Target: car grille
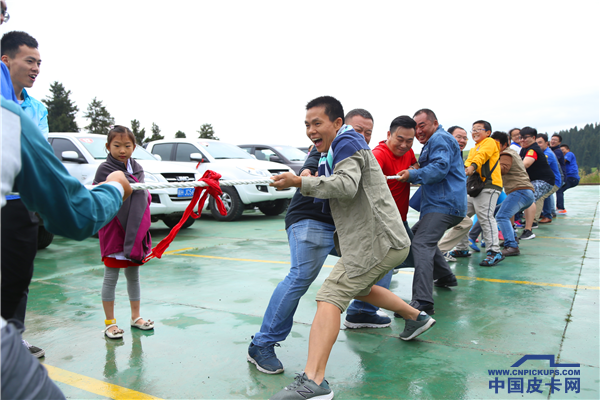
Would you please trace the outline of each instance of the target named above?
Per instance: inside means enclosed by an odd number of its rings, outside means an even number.
[[[162,176],[169,182],[186,182],[195,181],[195,175],[192,173],[161,173]]]
[[[290,171],[287,169],[271,169],[269,170],[268,170],[271,174],[272,176],[277,175]]]

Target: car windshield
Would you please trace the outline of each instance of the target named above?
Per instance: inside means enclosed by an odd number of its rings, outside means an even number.
[[[102,160],[107,158],[108,151],[105,146],[107,140],[103,138],[89,137],[78,137],[77,139],[79,140],[95,159]],[[141,146],[137,145],[132,155],[133,159],[144,160],[156,160],[156,158]]]
[[[274,146],[272,147],[281,153],[282,153],[284,157],[291,161],[305,161],[307,154],[297,148],[290,146]]]
[[[252,159],[254,158],[246,151],[237,146],[231,144],[219,142],[198,141],[197,143],[215,159]]]

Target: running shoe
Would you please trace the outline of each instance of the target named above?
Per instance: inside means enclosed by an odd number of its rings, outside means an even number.
[[[255,365],[259,371],[268,374],[278,374],[284,371],[283,365],[277,357],[274,350],[274,346],[281,346],[277,343],[269,346],[263,347],[255,345],[251,342],[248,349],[247,360]]]
[[[391,326],[391,318],[388,316],[381,316],[376,313],[372,314],[368,313],[361,313],[357,314],[347,315],[344,321],[344,325],[348,328],[352,329],[361,328],[383,328]]]
[[[39,358],[44,357],[45,355],[45,350],[42,349],[36,346],[32,345],[25,340],[23,338],[22,343],[30,352],[34,357]]]
[[[522,234],[519,238],[519,240],[525,240],[534,239],[536,236],[531,230],[525,229]]]
[[[270,400],[300,400],[311,399],[326,400],[333,399],[334,395],[333,391],[329,387],[328,382],[324,379],[320,385],[316,384],[313,380],[309,379],[305,373],[300,374],[296,374],[295,381],[274,395]]]
[[[479,252],[481,251],[476,242],[476,241],[470,238],[469,239],[469,247],[475,251],[475,252]]]
[[[455,262],[457,261],[456,258],[452,257],[449,253],[450,252],[444,252],[443,255],[446,261],[449,262]]]
[[[563,210],[557,210],[556,213],[558,215],[565,215],[567,214],[567,210],[565,209]]]
[[[539,227],[537,222],[534,222],[532,225],[532,229],[537,229]]]
[[[434,325],[436,321],[431,317],[425,313],[421,312],[416,321],[410,320],[405,320],[405,327],[404,331],[400,335],[400,339],[407,341],[415,338],[425,332]]]
[[[524,228],[525,225],[520,221],[515,221],[514,225],[518,228]]]

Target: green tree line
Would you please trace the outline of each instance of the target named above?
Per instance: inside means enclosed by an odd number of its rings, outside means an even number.
[[[592,168],[596,168],[600,169],[600,159],[598,152],[600,149],[600,124],[595,123],[593,124],[587,124],[582,128],[575,127],[568,130],[561,130],[558,134],[562,136],[562,143],[567,144],[576,157],[578,166],[587,173],[591,172]]]
[[[79,132],[80,129],[77,124],[75,118],[76,114],[79,110],[75,103],[70,99],[71,91],[65,89],[63,85],[56,80],[50,87],[50,95],[42,101],[46,106],[48,110],[48,114],[49,128],[50,132]],[[88,106],[86,111],[83,115],[90,123],[83,128],[88,132],[94,134],[102,134],[107,135],[111,126],[115,125],[115,120],[100,100],[95,97]],[[151,141],[164,139],[164,136],[160,134],[161,130],[157,124],[153,122],[151,130],[152,136],[146,137],[146,129],[141,127],[140,120],[132,119],[129,127],[132,131],[136,139],[137,144],[142,145]],[[200,128],[197,132],[200,138],[206,138],[220,140],[215,135],[214,130],[211,124],[202,124]],[[175,138],[186,138],[186,134],[179,129],[175,134]]]

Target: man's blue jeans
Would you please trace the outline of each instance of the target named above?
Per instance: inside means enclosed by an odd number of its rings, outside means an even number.
[[[514,191],[507,195],[496,215],[497,224],[503,235],[504,239],[504,247],[518,248],[518,244],[515,239],[514,232],[510,219],[514,215],[520,211],[527,209],[534,201],[534,193],[532,190],[525,189]]]
[[[333,236],[336,226],[307,218],[292,225],[287,230],[291,256],[291,267],[289,273],[277,286],[273,293],[264,316],[260,331],[254,337],[253,341],[254,345],[264,347],[272,345],[286,339],[292,328],[294,315],[300,299],[306,292],[319,273],[327,257],[334,246]]]
[[[574,177],[567,177],[565,181],[567,182],[556,192],[556,203],[557,209],[561,210],[565,210],[564,203],[564,192],[569,189],[575,187],[579,184],[579,179],[578,179]]]
[[[379,308],[372,305],[368,303],[358,300],[354,300],[346,310],[347,315],[366,314],[375,314]],[[376,285],[389,289],[393,273],[393,270],[390,270],[381,280],[376,283]],[[412,248],[410,254],[405,261],[400,267],[404,268],[414,267],[414,264],[412,254]],[[404,226],[411,241],[412,242],[413,235],[412,231],[408,225],[407,221],[403,221]]]
[[[555,199],[554,195],[550,196],[544,200],[544,203],[542,212],[542,216],[547,218],[552,219],[552,214],[555,213],[555,205],[556,207]]]

